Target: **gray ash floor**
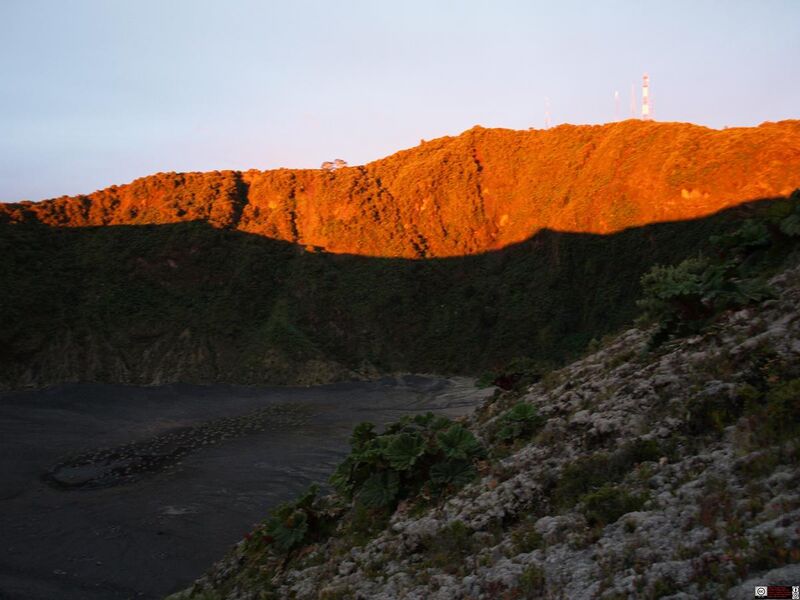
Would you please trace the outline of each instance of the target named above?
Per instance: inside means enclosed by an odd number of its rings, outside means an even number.
[[[0,394],[0,600],[102,600],[159,598],[189,584],[245,534],[274,505],[295,495],[312,482],[324,480],[347,451],[347,440],[353,425],[365,419],[383,424],[410,412],[438,411],[453,417],[471,410],[487,392],[475,389],[469,380],[408,376],[369,382],[301,388],[269,388],[175,385],[159,387],[76,385]]]

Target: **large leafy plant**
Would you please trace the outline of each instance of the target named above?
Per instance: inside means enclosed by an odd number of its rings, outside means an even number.
[[[295,549],[326,537],[331,531],[338,515],[336,510],[326,504],[325,500],[318,496],[319,490],[318,485],[312,485],[306,492],[295,501],[283,503],[271,511],[270,516],[263,526],[262,532],[265,540],[279,553],[286,554]]]
[[[697,330],[709,319],[723,310],[742,306],[763,300],[771,296],[770,290],[760,279],[744,276],[740,269],[740,264],[735,261],[716,262],[704,257],[685,260],[674,266],[655,266],[641,278],[644,297],[639,303],[646,317],[658,321],[666,334],[693,332]]]
[[[362,423],[356,427],[351,438],[351,453],[339,466],[331,478],[331,484],[346,499],[355,501],[366,507],[393,507],[402,499],[413,497],[424,491],[424,496],[438,496],[464,485],[476,477],[475,462],[485,454],[484,449],[471,432],[461,425],[443,417],[429,413],[405,418],[390,426],[379,435],[371,423]]]
[[[788,199],[770,204],[760,210],[758,216],[745,220],[733,231],[709,238],[713,251],[709,256],[699,256],[671,266],[656,265],[641,278],[643,296],[639,303],[644,321],[656,321],[660,326],[653,340],[656,344],[672,336],[696,332],[722,311],[762,301],[773,295],[765,282],[770,272],[782,263],[786,256],[796,249],[800,238],[800,190],[795,190]]]
[[[519,439],[528,439],[545,423],[545,419],[540,415],[532,405],[524,402],[519,402],[504,413],[497,419],[497,428],[494,438],[507,443]]]
[[[800,237],[800,193],[795,192],[789,200],[773,204],[758,217],[746,220],[734,231],[710,238],[713,251],[710,255],[691,258],[672,266],[656,265],[641,278],[643,296],[638,303],[643,312],[643,321],[655,321],[660,325],[652,341],[657,344],[673,336],[697,332],[723,311],[759,302],[771,297],[772,293],[765,282],[771,268],[780,263],[789,251],[795,248]]]

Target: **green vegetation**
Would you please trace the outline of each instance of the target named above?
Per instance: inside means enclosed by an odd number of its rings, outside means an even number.
[[[724,428],[736,422],[743,412],[744,404],[740,398],[730,398],[713,396],[697,400],[690,405],[685,425],[688,434],[695,435],[713,432],[718,434],[722,432]]]
[[[646,496],[631,494],[622,487],[605,484],[597,490],[584,495],[580,500],[582,504],[584,514],[590,526],[602,526],[613,523],[625,514],[640,510],[646,501]]]
[[[785,365],[784,378],[768,379],[762,388],[751,387],[740,390],[740,413],[747,418],[741,426],[750,429],[750,437],[756,447],[794,440],[800,443],[800,378],[796,377],[798,370],[797,366]],[[767,456],[764,460],[771,460]]]
[[[738,424],[739,429],[748,432],[746,450],[800,438],[800,365],[777,359],[769,350],[753,350],[751,358],[757,366],[746,373],[748,382],[739,386],[732,397],[725,395],[704,397],[695,401],[689,408],[685,429],[690,435],[721,434],[725,427]]]
[[[268,539],[279,552],[287,553],[294,549],[325,537],[330,533],[332,520],[324,512],[317,498],[318,486],[314,485],[296,501],[281,504],[271,512],[271,516],[264,527],[264,533]]]
[[[498,440],[507,443],[517,440],[528,440],[545,423],[545,419],[537,413],[536,409],[530,404],[524,402],[520,402],[498,417],[497,422],[497,429],[493,437]]]
[[[270,575],[292,563],[315,564],[314,550],[317,544],[335,535],[337,541],[333,552],[348,552],[351,547],[363,545],[384,528],[400,500],[421,502],[443,498],[474,478],[477,472],[473,463],[485,453],[471,433],[458,423],[429,413],[401,419],[379,434],[371,423],[362,423],[355,428],[351,437],[351,453],[338,467],[330,481],[338,494],[320,497],[316,484],[295,500],[280,505],[248,536],[244,546],[241,576],[259,582],[266,596],[271,598]],[[474,550],[470,533],[462,523],[456,521],[426,542],[432,563],[447,561],[443,557]],[[341,590],[327,590],[327,597],[336,597]],[[232,581],[219,584],[223,590],[236,583]]]
[[[354,428],[351,438],[351,453],[339,466],[330,480],[336,493],[320,497],[318,486],[314,485],[295,500],[280,505],[246,538],[239,577],[258,584],[266,599],[274,597],[270,580],[273,575],[289,566],[317,564],[322,557],[314,553],[319,544],[332,537],[336,542],[328,551],[341,554],[349,552],[352,547],[364,545],[385,527],[401,499],[422,504],[443,499],[476,476],[475,462],[484,455],[484,450],[473,435],[461,425],[443,417],[428,413],[403,418],[379,434],[372,423],[362,423]],[[466,526],[457,520],[422,543],[430,564],[443,565],[452,564],[452,556],[465,556],[479,549]],[[235,586],[236,580],[219,582],[220,594]],[[322,595],[333,598],[346,591],[331,588]],[[372,569],[379,573],[381,565],[372,565]]]
[[[524,391],[531,385],[538,382],[554,369],[555,363],[540,358],[518,357],[512,360],[501,369],[483,373],[475,384],[480,387],[486,387],[490,385],[495,385],[506,391]]]
[[[579,512],[586,520],[570,518],[547,543],[566,543],[573,549],[587,548],[603,535],[603,528],[616,522],[631,542],[602,568],[605,578],[631,568],[636,575],[635,590],[651,598],[673,595],[677,584],[668,574],[646,581],[647,553],[638,553],[638,532],[647,528],[637,515],[623,515],[653,507],[645,488],[664,477],[656,463],[663,457],[690,456],[692,451],[725,432],[741,454],[736,463],[737,478],[756,489],[756,481],[779,466],[800,459],[800,366],[763,342],[749,349],[745,358],[734,352],[698,352],[686,396],[702,390],[688,406],[670,401],[656,409],[657,416],[679,417],[683,425],[667,439],[634,439],[611,450],[585,455],[544,477],[539,497],[478,529],[457,520],[418,539],[414,549],[394,543],[387,523],[396,509],[409,516],[422,513],[476,478],[479,466],[492,473],[486,489],[492,489],[520,467],[480,463],[488,454],[473,434],[461,424],[429,414],[405,418],[379,432],[372,423],[362,423],[353,430],[350,453],[329,480],[337,494],[321,500],[314,488],[294,502],[279,506],[250,539],[244,573],[251,579],[311,565],[326,565],[328,555],[344,559],[368,578],[385,580],[386,566],[400,557],[409,559],[408,573],[417,582],[436,588],[435,569],[459,578],[496,560],[498,548],[509,557],[533,553],[528,559],[541,558],[548,546],[535,526],[540,516]],[[648,317],[659,319],[666,337],[701,330],[723,311],[767,298],[765,280],[795,248],[800,216],[796,204],[772,204],[770,212],[714,238],[710,253],[684,261],[673,267],[656,267],[643,279]],[[743,506],[725,480],[709,478],[689,520],[709,530],[707,543],[720,543],[726,558],[697,561],[692,576],[701,589],[726,589],[750,573],[797,561],[800,554],[775,536],[746,540],[747,512],[754,516],[771,506],[757,493]],[[493,458],[535,439],[542,444],[545,419],[530,403],[519,401],[524,387],[546,373],[535,359],[513,362],[502,373],[514,376],[507,391],[498,391],[477,416]],[[499,596],[538,598],[546,595],[548,583],[540,566],[530,564],[514,583],[493,581],[483,591]],[[290,302],[278,301],[267,322],[295,327]],[[384,530],[390,551],[376,554],[351,552]],[[690,461],[677,472],[673,490],[699,475],[704,466],[692,466]],[[321,590],[320,597],[349,597],[349,587]],[[625,352],[604,362],[605,372],[631,357]],[[586,437],[582,450],[612,441]],[[698,556],[696,547],[675,553],[681,560]],[[704,384],[735,381],[737,387]],[[777,515],[784,507],[777,505],[768,509]],[[723,340],[728,332],[710,329]],[[577,408],[591,408],[591,398]],[[405,542],[416,538],[411,535],[398,538]]]
[[[374,508],[367,507],[360,503],[353,503],[340,524],[337,534],[346,541],[345,546],[356,547],[365,545],[387,526],[392,511],[387,507]]]
[[[695,333],[701,330],[724,311],[759,302],[771,297],[772,293],[765,280],[800,242],[800,193],[796,191],[790,200],[774,203],[763,209],[757,217],[746,220],[734,230],[710,237],[711,255],[700,254],[671,266],[655,265],[641,279],[643,297],[638,303],[643,312],[643,321],[657,322],[659,327],[653,339],[654,346],[671,337]]]
[[[540,598],[545,591],[546,581],[544,571],[539,567],[535,565],[529,565],[522,573],[519,580],[519,589],[523,593],[525,598]]]
[[[121,363],[134,375],[149,361],[165,372],[178,369],[183,380],[294,382],[308,360],[358,369],[365,363],[386,371],[479,373],[485,371],[517,377],[511,386],[525,386],[545,374],[547,369],[581,353],[588,342],[627,325],[635,316],[640,276],[655,263],[673,263],[706,246],[709,235],[733,230],[739,210],[698,221],[657,224],[605,236],[542,232],[525,242],[483,255],[425,260],[381,259],[303,251],[291,244],[194,222],[156,225],[57,228],[38,225],[0,224],[0,374],[6,384],[18,380],[34,359],[70,352],[76,369],[99,365],[91,371],[70,374],[81,379],[115,381]],[[186,355],[200,361],[194,367]]]
[[[800,378],[778,383],[768,391],[763,409],[763,419],[766,432],[774,439],[779,440],[800,437]]]
[[[339,466],[331,478],[331,484],[345,498],[371,508],[394,507],[401,499],[414,498],[421,493],[424,498],[434,498],[450,492],[470,482],[477,474],[474,463],[486,453],[469,430],[444,418],[428,413],[405,418],[389,427],[381,434],[375,433],[372,423],[362,423],[355,428],[351,441],[351,453]]]
[[[671,577],[667,576],[656,580],[652,587],[651,597],[657,599],[676,594],[682,591],[681,586],[676,583]]]
[[[511,538],[513,545],[514,554],[527,553],[543,547],[543,537],[536,531],[535,526],[536,519],[530,516],[520,523],[511,533]]]
[[[481,549],[481,544],[477,543],[472,536],[473,532],[466,527],[461,521],[454,521],[448,525],[432,535],[423,540],[422,545],[427,564],[434,567],[443,569],[452,574],[456,574],[463,569],[463,559]]]
[[[658,460],[664,452],[656,441],[639,439],[624,445],[614,453],[599,452],[577,460],[566,467],[551,493],[551,498],[556,506],[562,508],[570,508],[578,502],[586,499],[588,495],[610,484],[620,481],[638,464]]]

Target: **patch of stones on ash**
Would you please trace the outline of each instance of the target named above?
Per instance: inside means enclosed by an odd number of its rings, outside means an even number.
[[[84,490],[111,487],[135,482],[146,476],[175,469],[187,455],[207,447],[219,445],[228,440],[271,430],[276,431],[289,426],[300,426],[308,422],[311,412],[307,406],[285,403],[266,406],[243,415],[214,419],[195,426],[177,428],[147,439],[118,446],[85,450],[67,457],[52,467],[43,477],[44,481],[55,488],[67,490]]]

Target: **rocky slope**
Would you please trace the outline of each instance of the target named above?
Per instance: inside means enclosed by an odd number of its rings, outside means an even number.
[[[787,195],[800,184],[800,120],[764,124],[758,127],[714,130],[691,124],[630,121],[597,126],[564,125],[548,130],[517,131],[476,127],[456,137],[439,138],[360,167],[325,170],[228,171],[204,173],[162,173],[84,196],[68,197],[37,203],[0,204],[0,222],[35,222],[70,227],[159,224],[201,220],[211,224],[338,253],[406,258],[460,256],[499,249],[527,239],[543,229],[570,232],[605,234],[651,223],[699,218],[749,200]]]
[[[800,257],[796,253],[770,282],[776,297],[761,304],[728,313],[701,334],[649,349],[650,331],[635,329],[626,331],[595,352],[518,393],[497,393],[464,423],[492,450],[478,480],[441,502],[416,499],[400,503],[383,528],[357,539],[348,527],[283,559],[274,558],[260,527],[190,589],[170,599],[345,598],[361,599],[628,598],[752,598],[754,585],[800,583],[800,379]],[[498,445],[498,422],[519,402],[534,407],[544,422],[533,439]]]

